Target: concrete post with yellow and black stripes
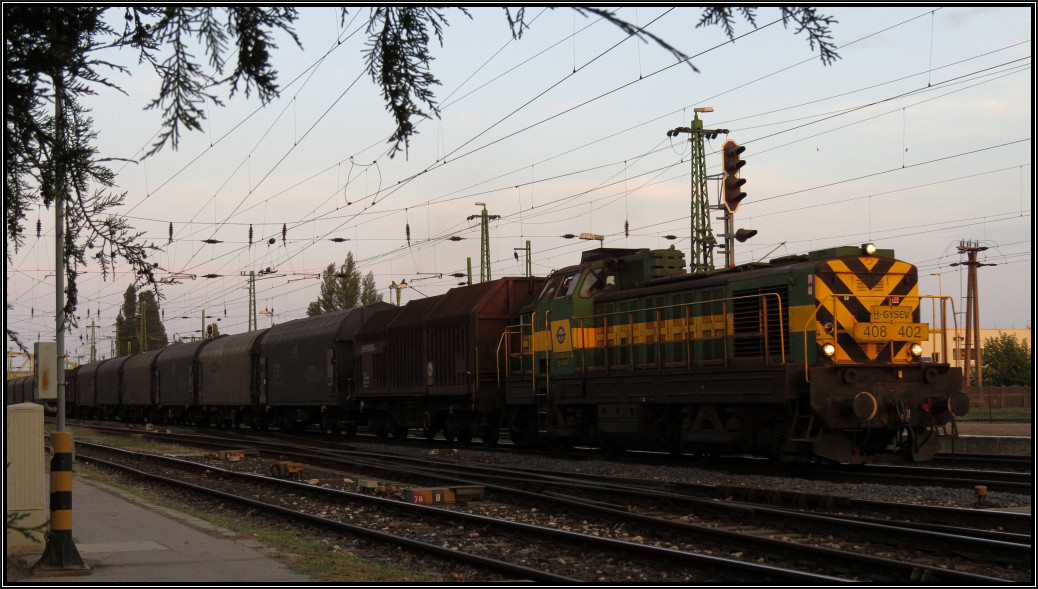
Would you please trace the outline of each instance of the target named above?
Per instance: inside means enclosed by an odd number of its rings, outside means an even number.
[[[53,454],[51,462],[50,493],[50,523],[43,555],[32,567],[33,575],[44,575],[48,573],[65,574],[91,574],[91,569],[83,561],[74,543],[72,535],[72,481],[73,459],[73,437],[71,432],[52,432],[50,437]]]

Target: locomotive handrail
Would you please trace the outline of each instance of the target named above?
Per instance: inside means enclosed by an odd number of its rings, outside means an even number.
[[[940,319],[941,321],[941,327],[932,329],[934,335],[941,333],[942,358],[944,358],[943,362],[949,363],[948,354],[947,312],[942,304]],[[957,332],[957,315],[955,311],[955,305],[954,298],[950,296],[936,295],[929,295],[920,298],[927,298],[931,299],[932,305],[932,314],[935,324],[938,316],[937,312],[936,303],[939,300],[943,302],[951,301],[952,311],[952,320],[954,328]]]
[[[531,394],[535,394],[536,388],[536,346],[536,330],[535,323],[536,313],[535,311],[531,313],[530,331],[531,343],[530,349],[531,351]]]
[[[546,381],[545,394],[546,399],[550,393],[550,378],[551,368],[552,350],[553,346],[549,344],[546,348],[545,353],[546,365],[545,376]],[[550,338],[550,327],[549,318],[551,311],[550,309],[546,309],[544,313],[545,317],[545,333],[549,334]],[[536,358],[534,355],[534,361],[533,365],[535,373],[536,362]],[[536,396],[536,386],[533,392]]]
[[[725,342],[719,360],[727,367],[731,361],[728,342],[737,335],[729,319],[730,303],[738,300],[755,299],[761,301],[757,325],[761,329],[757,333],[763,344],[763,358],[766,365],[774,363],[771,350],[772,322],[777,320],[778,346],[778,362],[785,364],[786,329],[782,294],[772,292],[746,295],[611,312],[571,318],[576,323],[573,344],[579,351],[580,362],[574,368],[582,373],[588,370],[589,350],[600,348],[604,351],[603,364],[597,367],[608,373],[615,369],[610,351],[625,350],[629,358],[619,363],[623,370],[638,370],[635,351],[641,346],[654,345],[657,353],[652,367],[663,369],[663,344],[668,343],[684,343],[686,348],[685,366],[688,370],[695,364],[692,346],[697,340],[720,339]],[[696,337],[693,324],[696,318],[694,308],[721,303],[720,312],[697,317],[712,324],[719,318],[723,325],[723,336]],[[532,335],[530,355],[533,359],[532,372],[536,373],[536,354],[543,351],[547,362],[546,385],[550,385],[551,360],[553,347],[549,340],[540,350]],[[646,325],[655,338],[655,342],[637,341],[635,325]],[[681,328],[667,329],[668,340],[663,340],[664,324],[680,320]],[[774,299],[778,317],[771,319],[768,299]],[[655,317],[637,324],[635,316],[641,312],[647,317],[654,313]],[[665,319],[663,315],[672,310],[679,310],[682,317]],[[550,311],[545,311],[544,330],[549,331]],[[535,326],[536,313],[531,313],[531,326]],[[611,323],[610,317],[619,318],[616,323]],[[680,339],[669,339],[673,335],[680,335]],[[610,327],[620,330],[612,334]],[[533,383],[536,389],[536,377],[534,373]],[[588,322],[599,325],[587,327]],[[590,329],[594,335],[587,335]],[[599,334],[602,340],[599,346]]]
[[[816,318],[818,312],[827,301],[823,298],[815,307],[806,319],[803,326],[804,338],[804,368],[805,382],[810,382],[809,372],[808,340],[810,339],[807,336],[808,328],[812,322],[818,323]],[[838,322],[834,322],[834,339],[835,339]],[[815,340],[817,344],[817,334]]]

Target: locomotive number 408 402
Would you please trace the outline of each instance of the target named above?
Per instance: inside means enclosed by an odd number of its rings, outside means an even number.
[[[926,340],[929,336],[928,324],[924,323],[859,323],[854,325],[854,340],[875,342],[884,341],[919,341]]]

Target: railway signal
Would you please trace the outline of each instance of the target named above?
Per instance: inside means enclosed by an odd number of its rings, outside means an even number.
[[[746,179],[740,177],[740,170],[747,163],[739,157],[746,150],[745,146],[740,146],[733,140],[727,140],[723,147],[723,166],[725,174],[724,181],[724,203],[729,213],[735,213],[741,200],[748,196],[742,190],[742,186],[746,183]]]

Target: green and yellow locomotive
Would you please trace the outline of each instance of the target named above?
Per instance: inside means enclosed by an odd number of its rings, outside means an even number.
[[[851,463],[885,460],[926,460],[938,450],[937,430],[968,410],[960,369],[923,360],[921,343],[945,328],[920,322],[920,298],[915,266],[895,259],[892,251],[865,247],[842,247],[695,274],[685,273],[683,253],[673,250],[599,249],[585,252],[579,264],[553,272],[533,304],[503,338],[501,354],[508,428],[517,443],[600,444],[607,447],[657,449],[708,454],[748,453],[780,459],[815,457]]]

